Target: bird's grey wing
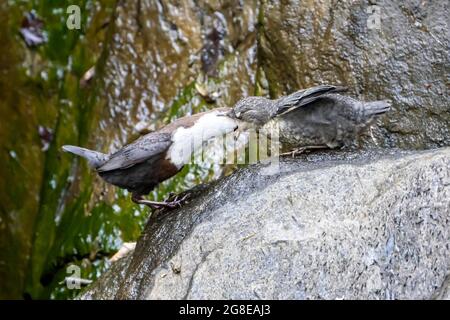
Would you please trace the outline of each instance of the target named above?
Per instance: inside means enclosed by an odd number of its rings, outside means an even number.
[[[155,133],[150,133],[138,139],[132,143],[123,147],[123,148],[110,156],[109,160],[97,169],[98,172],[102,172],[120,169],[125,169],[142,162],[154,156],[165,152],[171,144],[171,134],[167,133],[161,133],[153,132]]]
[[[285,114],[291,111],[315,101],[324,95],[329,93],[333,93],[342,92],[348,89],[345,87],[330,85],[321,85],[317,86],[303,90],[298,91],[294,93],[276,100],[276,107],[274,116]]]

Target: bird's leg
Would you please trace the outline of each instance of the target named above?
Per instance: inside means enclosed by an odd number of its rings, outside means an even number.
[[[296,148],[291,151],[284,153],[281,154],[281,156],[287,156],[291,155],[293,159],[296,155],[297,155],[302,153],[307,150],[314,149],[320,149],[329,148],[326,146],[322,145],[318,145],[316,146],[308,146]]]
[[[143,204],[153,209],[159,209],[164,207],[167,208],[174,208],[178,206],[182,207],[181,206],[182,202],[186,199],[188,195],[185,195],[182,199],[178,199],[178,197],[177,197],[172,201],[168,201],[166,200],[162,202],[153,201],[145,199],[144,199],[142,195],[138,195],[134,194],[132,196],[132,201],[138,204]]]
[[[306,147],[299,147],[301,148],[296,148],[288,152],[286,152],[279,155],[284,156],[292,156],[292,158],[294,158],[296,154],[300,154],[306,150]]]
[[[377,142],[374,136],[373,132],[373,128],[371,125],[369,128],[369,134],[371,138],[375,145],[377,145]]]
[[[142,195],[137,195],[133,194],[132,197],[132,201],[135,203],[139,204],[143,204],[151,208],[152,209],[158,209],[165,206],[167,204],[164,202],[160,202],[144,199]]]
[[[176,205],[174,206],[179,205],[180,207],[182,203],[188,198],[189,194],[186,194],[180,198],[180,195],[177,195],[172,192],[171,192],[167,198],[167,199],[164,200],[165,203],[170,203]]]

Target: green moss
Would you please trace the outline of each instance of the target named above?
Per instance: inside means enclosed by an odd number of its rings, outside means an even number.
[[[137,241],[150,213],[149,209],[132,203],[126,191],[105,186],[87,166],[83,160],[61,152],[61,146],[65,144],[88,145],[99,132],[99,124],[108,112],[106,99],[107,89],[103,80],[110,41],[115,27],[113,23],[104,29],[105,21],[112,20],[116,4],[115,0],[102,1],[100,5],[94,5],[95,1],[45,1],[9,1],[8,5],[0,4],[0,24],[7,31],[0,35],[0,42],[7,45],[0,58],[0,95],[0,115],[4,122],[0,128],[0,159],[2,163],[0,185],[0,260],[8,262],[0,265],[0,298],[50,298],[61,299],[74,297],[80,291],[68,290],[63,280],[68,266],[74,264],[81,266],[81,277],[93,280],[109,267],[108,258],[118,250],[123,242]],[[177,193],[209,180],[222,171],[210,163],[186,165],[178,175],[161,184],[149,197],[155,200],[163,200],[172,192]],[[156,122],[161,126],[183,116],[214,108],[198,95],[194,82],[189,82],[179,93],[171,105]],[[32,10],[46,23],[44,29],[49,42],[37,48],[27,48],[18,33],[23,14]],[[82,29],[69,31],[66,27],[66,9],[69,4],[79,5],[82,13]],[[39,125],[52,129],[54,137],[47,151],[43,151],[37,129]],[[85,72],[95,65],[96,76],[87,88],[81,88],[79,83]],[[208,83],[215,87],[224,86],[222,80],[210,78]],[[224,61],[234,61],[232,55]],[[104,141],[107,146],[112,141]]]
[[[92,5],[92,1],[34,1],[29,3],[9,1],[3,12],[7,17],[1,21],[7,31],[2,42],[8,49],[2,53],[1,67],[5,70],[0,78],[2,89],[2,118],[8,125],[2,127],[2,161],[5,165],[1,173],[5,180],[2,184],[2,226],[6,231],[2,236],[1,260],[9,267],[0,269],[1,297],[18,298],[22,297],[49,298],[53,289],[61,291],[55,284],[56,278],[50,274],[57,274],[71,261],[70,257],[86,256],[101,245],[106,250],[116,251],[120,243],[109,238],[122,238],[135,239],[139,233],[143,219],[123,228],[124,217],[113,219],[117,214],[112,212],[111,205],[100,205],[88,213],[85,204],[90,200],[92,176],[85,167],[81,166],[78,184],[80,193],[69,199],[70,177],[78,166],[78,161],[72,162],[61,158],[60,146],[70,141],[77,142],[87,139],[94,118],[96,98],[92,96],[96,90],[88,91],[79,88],[79,81],[84,72],[99,60],[101,52],[92,50],[87,44],[106,40],[95,38],[86,38],[85,30],[68,30],[65,25],[66,9],[69,4],[78,4],[82,9],[82,25],[97,29],[100,22],[91,15],[111,15],[116,1],[102,1],[101,13],[87,10]],[[24,14],[32,10],[45,22],[44,30],[48,37],[47,43],[35,49],[27,49],[17,32]],[[42,151],[37,129],[40,124],[53,130],[54,138],[46,152]],[[100,33],[90,33],[96,37],[105,37]],[[113,220],[111,227],[104,221]],[[87,20],[95,22],[87,26]],[[124,213],[129,219],[131,215]]]

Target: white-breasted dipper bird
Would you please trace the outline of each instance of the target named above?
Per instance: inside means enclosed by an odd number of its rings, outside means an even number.
[[[181,200],[159,202],[147,200],[143,198],[161,182],[166,180],[178,173],[190,160],[193,152],[201,147],[203,143],[212,139],[235,131],[238,127],[238,121],[234,119],[224,116],[231,109],[227,108],[218,108],[213,110],[178,119],[158,130],[147,134],[110,155],[75,146],[66,145],[62,147],[64,151],[86,158],[89,164],[105,181],[118,187],[126,189],[132,193],[132,199],[135,203],[144,204],[152,208],[167,207],[174,207],[179,204]]]
[[[322,85],[299,91],[292,94],[273,100],[262,97],[248,97],[240,100],[227,115],[228,117],[245,122],[249,125],[266,130],[275,126],[279,129],[279,140],[283,151],[289,151],[293,154],[307,149],[320,148],[333,148],[353,145],[355,141],[370,125],[375,117],[390,110],[390,101],[382,101],[364,102],[336,93],[344,91],[348,88],[330,85]]]

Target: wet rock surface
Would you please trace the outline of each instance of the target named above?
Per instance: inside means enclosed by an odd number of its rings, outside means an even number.
[[[195,113],[213,108],[232,105],[243,95],[253,94],[256,69],[256,25],[257,1],[230,1],[209,3],[205,2],[187,1],[181,5],[175,1],[140,0],[121,2],[117,5],[114,24],[111,28],[112,37],[105,67],[105,94],[107,106],[100,128],[107,128],[115,123],[120,130],[108,131],[110,144],[105,145],[105,138],[93,141],[102,147],[117,148],[136,136],[136,124],[150,131],[182,115]],[[202,94],[215,99],[203,99]]]
[[[82,15],[83,32],[77,31],[68,32],[65,23],[66,11],[59,8],[69,4],[65,1],[33,7],[34,3],[18,1],[1,1],[0,6],[0,16],[2,52],[0,59],[0,116],[2,120],[0,127],[0,162],[4,164],[0,169],[0,282],[0,298],[40,298],[60,296],[65,286],[57,284],[66,276],[65,267],[67,263],[80,263],[86,257],[83,269],[83,276],[94,275],[93,269],[103,270],[102,258],[97,260],[94,268],[89,257],[97,257],[98,243],[103,243],[101,251],[105,252],[109,250],[106,238],[99,235],[99,229],[106,229],[98,222],[111,213],[104,212],[94,218],[89,216],[84,209],[84,203],[88,202],[92,181],[90,173],[78,166],[78,162],[64,161],[60,156],[59,146],[66,140],[84,141],[91,129],[89,120],[98,111],[87,101],[88,91],[78,89],[78,78],[98,59],[106,41],[105,30],[99,27],[112,12],[110,0],[103,5],[91,6],[86,1],[86,15]]]
[[[450,265],[449,230],[450,196],[450,148],[444,148],[419,152],[383,151],[317,153],[281,161],[279,174],[264,175],[261,164],[244,168],[221,180],[195,192],[191,201],[182,208],[151,218],[137,244],[135,252],[109,271],[82,295],[80,299],[162,299],[262,299],[418,299],[441,298],[447,295],[447,279]]]
[[[82,7],[81,30],[68,30],[66,26],[68,0],[38,5],[32,2],[10,1],[0,3],[1,24],[5,31],[0,36],[4,49],[0,59],[0,114],[3,120],[0,130],[0,158],[5,165],[0,168],[0,298],[69,298],[78,292],[66,288],[63,282],[68,264],[80,265],[82,278],[94,279],[109,266],[108,259],[120,248],[122,241],[136,241],[147,219],[148,211],[130,202],[128,193],[107,185],[87,168],[86,163],[61,152],[61,145],[74,144],[111,153],[124,144],[179,117],[221,106],[231,105],[243,95],[253,94],[256,70],[256,1],[195,2],[186,0],[181,7],[177,1],[121,1],[110,0],[102,2],[84,1]],[[171,193],[190,188],[201,181],[207,181],[222,174],[220,165],[188,166],[175,178],[160,187],[150,197],[161,200]],[[28,16],[37,17],[32,31],[46,37],[44,41],[27,45],[22,31],[24,18]]]
[[[61,144],[75,144],[102,151],[114,151],[122,145],[181,116],[219,107],[230,106],[242,97],[255,94],[276,97],[295,90],[323,83],[343,84],[350,87],[350,94],[358,98],[370,100],[387,98],[393,100],[394,110],[378,122],[372,131],[375,142],[367,138],[363,146],[396,147],[411,149],[448,146],[450,142],[449,69],[449,9],[443,1],[412,0],[400,2],[377,1],[381,16],[381,28],[372,28],[374,9],[365,1],[198,1],[160,1],[150,0],[128,1],[84,1],[82,7],[81,30],[68,30],[66,26],[68,0],[42,4],[13,0],[0,3],[1,42],[4,48],[0,57],[0,148],[0,227],[0,298],[67,298],[77,294],[63,285],[67,265],[80,265],[82,278],[94,280],[109,266],[108,259],[121,247],[122,241],[136,241],[147,220],[149,211],[130,202],[128,194],[105,184],[87,168],[86,163],[61,152]],[[217,164],[189,165],[174,178],[159,186],[149,197],[154,200],[163,200],[170,193],[189,189],[197,184],[215,179],[230,170]],[[31,14],[37,19],[32,25],[23,22]]]
[[[411,0],[398,2],[394,1],[306,1],[297,0],[288,2],[278,1],[264,1],[261,7],[259,40],[260,64],[265,72],[271,93],[275,96],[320,83],[333,83],[347,85],[354,96],[364,100],[391,99],[394,106],[388,117],[378,121],[378,127],[372,131],[378,145],[385,147],[417,148],[445,146],[450,144],[450,102],[449,98],[450,80],[450,27],[449,23],[450,7],[444,2]]]

